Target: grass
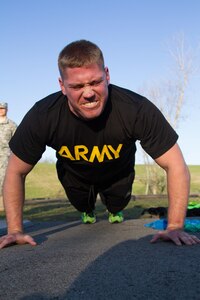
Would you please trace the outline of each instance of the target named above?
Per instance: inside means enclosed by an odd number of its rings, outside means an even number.
[[[24,218],[34,221],[72,221],[80,218],[80,213],[75,210],[71,204],[67,201],[65,193],[57,178],[55,164],[54,163],[43,163],[38,163],[31,173],[27,176],[26,185],[26,198],[24,210]],[[131,200],[124,212],[126,219],[133,218],[131,219],[144,218],[148,216],[148,215],[141,216],[141,212],[145,209],[152,207],[162,206],[167,207],[167,199],[161,198],[149,197],[139,198],[136,197],[136,200]],[[200,194],[200,166],[190,166],[191,176],[191,194]],[[136,165],[136,176],[133,191],[135,195],[144,195],[145,188],[141,182],[140,178],[144,175],[145,170],[143,165]],[[99,199],[96,204],[96,210],[98,219],[102,219],[107,218],[107,214],[105,208]],[[191,198],[190,201],[200,202],[200,198]],[[4,218],[5,216],[4,212],[0,212],[0,218]]]
[[[80,219],[80,213],[74,209],[74,207],[66,200],[52,200],[40,201],[36,200],[34,201],[26,201],[24,208],[24,218],[33,221],[72,221]],[[126,219],[136,219],[140,218],[142,213],[143,209],[151,207],[163,206],[166,207],[167,205],[167,199],[152,199],[154,200],[148,199],[131,200],[126,208],[124,212]],[[105,206],[101,202],[100,200],[97,200],[96,205],[96,212],[99,219],[103,219],[107,218],[107,214]],[[5,216],[4,212],[0,212],[0,218],[4,218]]]
[[[200,193],[200,166],[198,166],[192,165],[194,166],[189,166],[190,171],[191,175],[191,193],[198,194]]]
[[[38,163],[34,168],[28,175],[26,179],[26,191],[25,198],[28,199],[33,199],[38,198],[36,199],[45,198],[61,198],[65,197],[65,193],[57,177],[55,164],[53,163]]]
[[[65,198],[65,193],[57,177],[55,163],[50,163],[45,162],[43,163],[38,163],[32,171],[27,177],[26,182],[26,199],[45,198],[57,199],[58,198]],[[145,174],[145,165],[136,165],[135,169],[136,171],[136,175],[133,187],[133,194],[140,195],[145,195],[145,187],[141,180]],[[191,194],[196,194],[200,193],[200,166],[189,166],[191,174]]]
[[[80,219],[80,213],[74,209],[74,207],[66,200],[40,200],[26,201],[24,208],[24,218],[34,222],[53,221],[72,221]],[[124,211],[125,219],[133,219],[146,218],[151,216],[149,214],[141,215],[142,211],[151,207],[159,207],[157,206],[167,207],[167,199],[165,198],[143,197],[145,198],[140,198],[135,200],[131,200],[128,205]],[[103,219],[107,218],[107,214],[105,206],[101,202],[100,200],[97,200],[96,207],[97,219]],[[194,201],[200,203],[200,198],[191,198],[190,201]],[[0,212],[0,218],[5,218],[4,212]]]

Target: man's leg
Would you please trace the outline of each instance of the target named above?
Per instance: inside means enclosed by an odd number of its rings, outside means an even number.
[[[96,217],[94,213],[97,194],[97,193],[93,185],[89,185],[84,183],[74,176],[70,174],[66,174],[62,168],[58,170],[58,166],[57,168],[58,173],[58,177],[62,185],[71,204],[80,212],[81,212],[81,218],[83,223],[95,223],[96,221]]]
[[[74,188],[65,188],[66,193],[68,198],[70,202],[77,210],[81,212],[81,217],[82,223],[87,224],[92,224],[96,222],[96,216],[94,212],[95,208],[96,197],[97,195],[94,190],[94,186],[90,186],[89,189],[85,190],[81,190],[73,187]]]
[[[112,224],[112,215],[116,215],[120,217],[118,218],[117,216],[116,220],[119,220],[119,222],[123,221],[123,216],[121,212],[128,204],[131,198],[133,179],[134,181],[134,174],[132,173],[128,176],[123,178],[113,183],[108,187],[103,190],[99,193],[102,200],[102,201],[107,208],[109,213],[109,220]],[[113,223],[115,219],[113,218]]]
[[[56,166],[57,170],[58,178],[62,185],[70,202],[77,210],[81,212],[85,212],[89,213],[93,211],[95,207],[95,205],[97,193],[94,188],[94,187],[89,185],[84,182],[79,178],[78,179],[75,175],[71,174],[65,170],[62,164],[63,163],[57,162]]]
[[[94,211],[95,207],[96,200],[97,194],[94,190],[94,188],[93,186],[89,186],[87,190],[87,188],[82,188],[82,189],[74,187],[64,187],[65,191],[70,202],[78,211],[83,212],[90,213]]]

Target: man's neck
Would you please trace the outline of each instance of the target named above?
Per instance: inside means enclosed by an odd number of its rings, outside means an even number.
[[[2,123],[6,122],[7,118],[7,116],[0,116],[0,123]]]

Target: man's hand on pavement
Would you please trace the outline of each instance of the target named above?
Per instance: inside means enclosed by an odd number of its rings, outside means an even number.
[[[180,246],[184,244],[187,245],[191,245],[198,244],[200,243],[200,239],[194,235],[191,235],[179,229],[177,229],[171,230],[167,229],[164,231],[160,231],[156,234],[154,236],[151,241],[151,243],[154,243],[159,240],[167,241],[171,241],[175,243],[176,245]]]
[[[30,236],[26,234],[20,233],[19,232],[17,233],[8,234],[6,235],[1,237],[0,240],[0,249],[4,248],[5,247],[10,246],[14,244],[27,244],[27,243],[33,246],[37,245],[33,238]]]

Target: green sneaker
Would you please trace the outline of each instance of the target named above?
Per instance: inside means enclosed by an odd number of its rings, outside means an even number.
[[[89,213],[83,212],[81,215],[81,217],[82,223],[87,224],[92,224],[96,222],[96,217],[94,213],[93,212]]]
[[[115,214],[113,214],[109,212],[109,217],[108,219],[110,223],[122,223],[124,219],[123,212],[121,211]]]

